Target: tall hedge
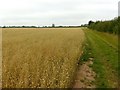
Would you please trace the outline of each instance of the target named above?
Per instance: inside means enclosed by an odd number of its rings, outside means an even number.
[[[119,32],[120,26],[120,17],[118,17],[114,19],[109,21],[100,21],[92,22],[94,21],[89,21],[88,28],[102,32],[106,32],[116,34],[120,34],[120,30]]]

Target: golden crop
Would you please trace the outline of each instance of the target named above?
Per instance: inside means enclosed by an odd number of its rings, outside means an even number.
[[[4,28],[2,31],[3,44],[2,49],[3,62],[2,63],[2,82],[3,88],[55,88],[60,87],[58,88],[70,87],[71,84],[77,67],[78,60],[80,57],[82,50],[82,44],[84,40],[84,35],[83,31],[79,28],[78,29],[73,28],[69,29],[61,28],[55,29],[57,28],[42,28],[44,29],[38,28],[15,28],[8,28]]]
[[[0,88],[2,88],[2,28],[0,28]]]

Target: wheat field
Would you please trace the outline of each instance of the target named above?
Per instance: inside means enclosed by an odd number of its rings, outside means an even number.
[[[0,88],[2,88],[2,28],[0,28]]]
[[[82,46],[84,42],[85,37],[84,36],[84,32],[79,28],[6,28],[2,29],[2,60],[2,87],[5,88],[66,88],[71,87],[78,63],[80,57],[82,52]]]

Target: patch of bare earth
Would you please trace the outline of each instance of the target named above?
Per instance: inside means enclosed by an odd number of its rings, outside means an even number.
[[[77,73],[75,78],[75,82],[73,86],[73,88],[95,88],[95,85],[92,83],[96,80],[95,79],[96,74],[95,73],[90,66],[91,65],[93,64],[93,60],[92,62],[93,58],[89,58],[89,60],[80,66]]]

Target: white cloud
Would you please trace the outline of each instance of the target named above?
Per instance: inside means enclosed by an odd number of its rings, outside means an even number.
[[[0,25],[50,25],[53,23],[60,25],[79,25],[83,23],[87,23],[90,20],[97,20],[97,19],[101,20],[105,20],[112,19],[118,15],[118,2],[119,0],[81,0],[1,0],[0,11],[0,20],[2,20],[2,22],[0,22]]]

